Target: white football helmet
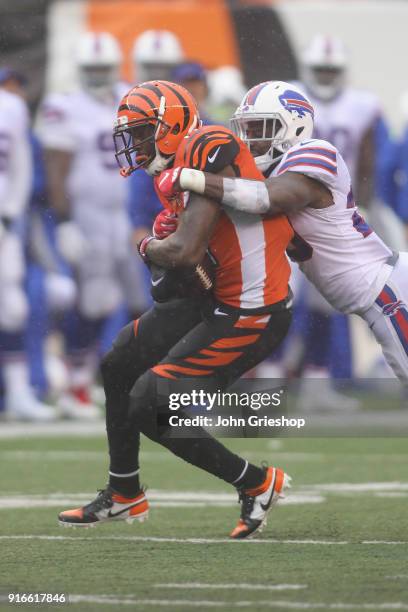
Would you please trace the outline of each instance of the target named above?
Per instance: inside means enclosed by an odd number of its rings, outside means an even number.
[[[270,81],[256,85],[247,92],[231,120],[232,129],[249,147],[259,169],[264,172],[273,164],[281,158],[286,151],[296,143],[311,137],[313,128],[314,109],[304,93],[297,87],[287,82],[275,81]]]
[[[347,64],[347,54],[343,43],[339,38],[332,36],[317,35],[305,50],[301,59],[302,63],[302,72],[303,80],[308,89],[317,97],[323,100],[329,100],[335,97],[344,87],[345,75]]]
[[[118,43],[114,37],[109,33],[105,32],[87,32],[80,38],[78,46],[76,58],[80,74],[80,82],[84,89],[96,97],[103,98],[110,94],[114,85],[117,81],[119,77],[119,70],[122,59],[122,54]]]
[[[184,60],[184,53],[180,42],[177,36],[172,32],[165,30],[148,30],[144,32],[135,40],[132,53],[132,58],[134,63],[136,80],[140,83],[152,80],[167,80],[171,81],[171,72],[175,66]]]

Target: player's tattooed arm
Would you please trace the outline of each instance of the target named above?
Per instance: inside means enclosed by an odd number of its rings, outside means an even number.
[[[180,217],[177,230],[167,238],[160,240],[152,240],[147,244],[146,253],[148,259],[158,266],[168,269],[184,267],[193,267],[201,262],[205,254],[210,239],[221,211],[219,205],[205,197],[192,194],[188,206]]]
[[[277,177],[268,178],[265,182],[236,178],[228,178],[206,173],[183,169],[179,178],[180,188],[201,192],[206,196],[235,209],[254,214],[263,214],[269,217],[296,212],[308,206],[315,208],[324,208],[333,204],[332,197],[328,189],[321,183],[302,174],[289,172]]]

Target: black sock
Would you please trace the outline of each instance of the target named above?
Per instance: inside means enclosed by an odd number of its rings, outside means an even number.
[[[109,486],[116,492],[124,496],[130,498],[135,496],[140,490],[139,474],[129,476],[120,476],[109,473]]]
[[[265,470],[259,467],[249,463],[247,463],[246,468],[241,474],[235,482],[233,483],[236,488],[243,489],[251,489],[255,488],[259,486],[264,482],[265,478]]]

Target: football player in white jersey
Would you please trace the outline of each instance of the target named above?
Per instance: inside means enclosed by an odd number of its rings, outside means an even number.
[[[406,248],[401,224],[390,207],[382,203],[376,192],[375,173],[378,168],[378,133],[379,124],[382,120],[379,100],[373,93],[351,87],[347,84],[349,57],[342,40],[334,36],[324,35],[316,35],[301,54],[301,73],[303,80],[303,86],[314,108],[315,116],[313,136],[330,142],[336,146],[346,163],[350,172],[355,196],[360,207],[366,207],[368,219],[381,238],[394,249],[401,250]],[[342,317],[331,318],[332,311],[325,300],[321,298],[310,284],[304,281],[303,286],[305,303],[309,306],[308,323],[315,321],[321,330],[326,327],[329,331],[326,342],[322,339],[322,333],[306,334],[306,347],[311,344],[318,347],[318,354],[330,353],[330,346],[334,344],[341,352],[341,357],[335,361],[345,373],[350,368],[348,355],[351,350],[348,329],[348,321]]]
[[[160,188],[167,197],[181,190],[204,194],[238,210],[253,214],[287,215],[298,237],[296,251],[291,253],[291,257],[299,262],[300,269],[335,309],[346,314],[358,314],[366,321],[382,348],[386,360],[402,383],[408,388],[408,253],[392,251],[368,225],[360,214],[354,199],[349,171],[337,147],[323,140],[312,139],[314,108],[304,93],[298,88],[288,83],[273,81],[259,84],[248,92],[233,118],[233,125],[240,136],[249,146],[257,164],[267,178],[264,182],[219,177],[195,170],[176,168],[160,179]]]
[[[88,32],[79,40],[77,58],[81,87],[78,91],[68,94],[51,94],[44,100],[39,125],[39,134],[45,149],[50,201],[58,217],[57,240],[60,251],[73,268],[77,278],[79,291],[78,310],[66,338],[71,372],[71,392],[61,400],[61,407],[67,416],[91,418],[99,413],[89,400],[88,391],[94,375],[96,364],[95,346],[103,324],[125,299],[132,311],[142,311],[145,305],[140,303],[140,291],[138,285],[139,263],[129,247],[130,239],[130,227],[126,206],[126,187],[117,172],[111,131],[117,105],[128,86],[118,80],[122,55],[116,39],[108,33],[96,33]]]
[[[136,82],[143,82],[151,80],[171,80],[171,74],[175,67],[185,59],[183,49],[180,41],[176,35],[172,32],[167,30],[147,30],[135,39],[132,51],[132,59],[134,67],[135,77]]]
[[[32,420],[50,420],[55,418],[55,412],[49,407],[37,400],[29,383],[29,371],[25,349],[24,336],[29,310],[24,286],[25,266],[23,247],[23,236],[21,224],[24,218],[29,199],[32,182],[32,167],[29,134],[29,117],[27,107],[21,97],[7,91],[2,87],[0,91],[0,340],[2,364],[2,372],[5,390],[5,413],[12,418]]]
[[[310,43],[301,56],[303,87],[314,108],[314,137],[325,140],[335,145],[340,152],[349,169],[356,197],[361,206],[369,207],[374,195],[375,134],[376,124],[381,113],[379,101],[375,95],[368,91],[354,89],[346,85],[346,77],[348,60],[346,50],[341,40],[335,37],[318,35]]]

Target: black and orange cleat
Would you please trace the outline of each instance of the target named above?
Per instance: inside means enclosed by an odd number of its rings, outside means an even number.
[[[108,486],[105,490],[100,490],[97,497],[87,505],[74,509],[61,512],[58,517],[58,521],[61,526],[68,527],[92,527],[100,523],[111,521],[125,520],[131,524],[134,520],[143,521],[148,518],[149,505],[144,490],[139,491],[136,496],[131,498],[125,497],[116,492]]]
[[[290,487],[291,478],[281,468],[269,467],[265,469],[265,480],[258,488],[243,490],[238,490],[241,507],[241,513],[239,522],[229,536],[233,539],[243,539],[251,536],[256,532],[261,532],[267,521],[267,515],[273,506],[279,499],[284,497],[284,490]]]

